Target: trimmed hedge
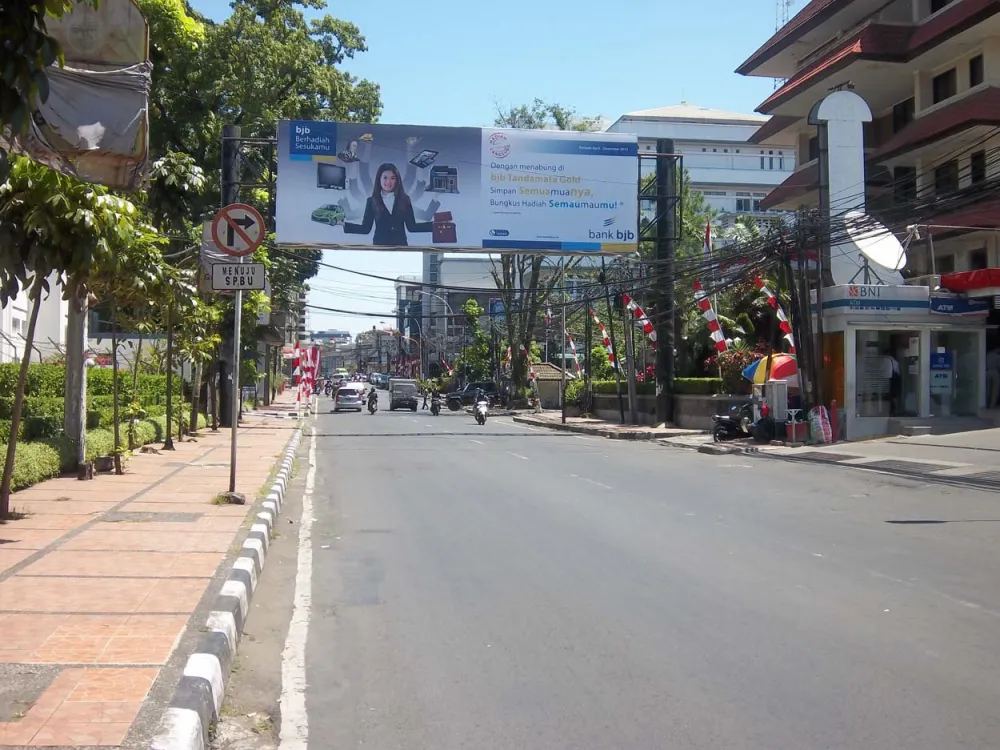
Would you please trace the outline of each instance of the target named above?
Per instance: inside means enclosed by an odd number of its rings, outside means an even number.
[[[59,450],[44,442],[25,443],[16,444],[13,475],[11,481],[11,490],[17,491],[51,478],[58,477],[62,470]],[[0,445],[0,455],[6,455],[7,445]]]
[[[690,395],[709,395],[722,392],[723,382],[721,378],[675,378],[673,390],[675,394]]]

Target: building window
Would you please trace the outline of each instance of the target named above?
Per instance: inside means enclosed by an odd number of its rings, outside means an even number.
[[[750,193],[746,192],[737,192],[736,207],[736,212],[750,212],[754,210],[753,205],[753,199]]]
[[[917,191],[916,171],[915,167],[903,166],[893,168],[893,198],[895,203],[900,204],[911,202],[916,199]]]
[[[985,249],[971,251],[968,255],[968,259],[969,265],[968,270],[980,270],[988,268],[988,255]]]
[[[724,191],[712,191],[706,190],[701,192],[702,196],[724,197],[728,194]]]
[[[761,150],[760,153],[761,154],[760,159],[760,169],[763,170],[765,169],[765,163],[764,150]]]
[[[959,170],[957,160],[952,160],[939,166],[934,169],[934,180],[935,192],[938,196],[957,191],[959,186]]]
[[[784,170],[784,159],[783,157],[784,155],[782,151],[778,151],[778,155],[779,159],[778,161],[779,165],[779,170]]]
[[[930,0],[930,10],[931,14],[935,13],[941,10],[947,6],[952,0]]]
[[[970,178],[973,185],[985,181],[986,177],[986,158],[985,151],[981,151],[973,152],[970,156]]]
[[[944,101],[957,93],[957,72],[955,67],[936,76],[932,80],[932,99],[934,104]]]
[[[945,274],[954,273],[955,269],[955,255],[944,255],[935,258],[935,269],[937,274]]]
[[[984,62],[983,55],[979,54],[969,60],[969,84],[971,88],[984,82]]]
[[[911,97],[893,106],[892,115],[892,122],[893,134],[898,133],[913,120],[915,112],[915,99]]]
[[[818,136],[814,136],[808,140],[808,161],[818,160],[820,151],[819,146],[819,141]]]

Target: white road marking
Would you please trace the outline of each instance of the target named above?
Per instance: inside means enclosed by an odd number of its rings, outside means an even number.
[[[312,496],[315,484],[316,468],[316,432],[312,427],[308,466],[299,527],[298,555],[293,612],[282,656],[282,684],[279,704],[282,716],[279,746],[280,750],[308,750],[308,717],[306,707],[306,651],[311,605],[312,561],[311,530],[314,522]]]
[[[484,444],[483,442],[478,440],[472,439],[471,442],[482,445]]]
[[[525,456],[517,453],[510,452],[510,455],[519,458],[523,460],[528,460],[528,457]]]
[[[612,490],[614,489],[610,486],[602,483],[588,478],[579,476],[575,474],[571,474],[571,478],[578,479],[585,482],[592,484],[606,490]]]

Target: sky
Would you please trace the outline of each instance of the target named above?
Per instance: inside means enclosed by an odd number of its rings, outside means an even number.
[[[580,115],[605,117],[613,121],[626,112],[681,103],[749,113],[773,90],[772,80],[741,77],[732,71],[775,31],[776,0],[705,0],[689,3],[673,0],[505,0],[501,3],[472,0],[438,0],[423,7],[403,0],[332,0],[325,12],[358,25],[370,49],[345,65],[353,75],[380,83],[383,103],[381,122],[420,125],[491,126],[497,105],[517,105],[538,98],[574,109]],[[390,324],[395,303],[393,285],[326,268],[310,284],[309,304],[385,315]],[[325,261],[349,269],[391,277],[420,273],[421,255],[413,252],[330,251],[325,252]],[[379,320],[310,310],[307,323],[311,330],[338,328],[358,333]],[[222,20],[230,13],[228,0],[190,0],[193,7],[213,19]]]

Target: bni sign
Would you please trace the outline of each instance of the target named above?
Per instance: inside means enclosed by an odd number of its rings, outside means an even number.
[[[259,290],[265,289],[265,266],[261,263],[217,263],[212,266],[212,291]]]

